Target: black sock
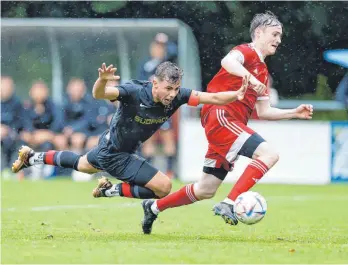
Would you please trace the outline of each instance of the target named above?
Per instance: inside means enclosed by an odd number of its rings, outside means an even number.
[[[81,156],[73,152],[69,151],[57,151],[51,150],[45,153],[44,154],[44,162],[45,164],[54,165],[65,168],[72,168],[76,170],[77,170],[78,162]]]
[[[119,192],[119,195],[122,197],[135,198],[144,199],[157,198],[157,197],[153,191],[147,188],[141,186],[129,184],[127,183],[119,183],[121,184],[117,184]]]

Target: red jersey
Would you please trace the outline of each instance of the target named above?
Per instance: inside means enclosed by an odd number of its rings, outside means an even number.
[[[231,116],[245,124],[247,123],[254,109],[257,100],[269,99],[269,93],[267,89],[262,95],[258,95],[250,86],[246,92],[243,100],[230,103],[223,106],[217,106],[209,104],[204,104],[201,114],[203,127],[205,123],[205,116],[212,110],[217,107],[220,109],[225,109]],[[255,49],[251,43],[249,44],[244,44],[234,47],[230,52],[239,52],[240,54],[241,62],[246,69],[263,84],[267,85],[268,79],[268,69],[260,53]],[[207,92],[212,92],[235,91],[239,90],[242,84],[242,77],[236,76],[229,73],[222,67],[219,71],[208,84]]]

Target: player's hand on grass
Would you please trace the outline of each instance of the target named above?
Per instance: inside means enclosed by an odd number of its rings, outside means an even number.
[[[250,76],[252,75],[247,75],[245,76],[244,76],[242,81],[242,85],[238,91],[237,92],[237,99],[239,100],[243,100],[244,98],[244,96],[246,92],[249,85]]]
[[[296,114],[297,118],[302,119],[312,119],[313,111],[313,106],[309,104],[303,104],[296,108]]]
[[[118,68],[114,68],[112,64],[107,67],[105,63],[103,63],[101,67],[101,68],[98,69],[99,75],[99,79],[106,81],[112,81],[119,80],[121,76],[115,75],[115,73],[117,69]]]

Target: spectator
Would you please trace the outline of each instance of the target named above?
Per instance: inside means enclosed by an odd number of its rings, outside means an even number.
[[[59,111],[53,102],[49,97],[49,91],[47,85],[42,81],[35,81],[29,91],[30,100],[25,102],[24,101],[25,117],[29,122],[28,129],[30,131],[30,137],[27,141],[28,144],[43,152],[53,149],[53,141],[55,136],[62,128],[61,116]],[[31,172],[30,177],[33,179],[45,178],[53,175],[55,171],[53,166],[44,165],[31,168]]]
[[[53,141],[55,134],[61,131],[62,126],[61,117],[57,108],[49,97],[49,93],[47,85],[41,81],[36,81],[32,86],[29,93],[30,97],[30,102],[23,105],[26,111],[26,115],[30,121],[31,137],[29,141],[29,144],[39,150],[46,151],[53,148]]]
[[[90,116],[92,115],[94,102],[92,100],[91,96],[86,93],[86,87],[84,81],[80,79],[74,78],[69,81],[67,88],[67,96],[66,100],[63,105],[63,133],[56,136],[54,140],[55,145],[58,150],[62,150],[69,149],[69,145],[73,151],[79,153],[83,153],[84,148],[87,137],[86,131],[88,131],[89,123]]]
[[[10,163],[16,159],[17,153],[16,151],[19,147],[19,145],[27,143],[30,138],[30,134],[26,131],[29,126],[27,121],[24,117],[24,111],[21,103],[19,99],[15,94],[15,90],[14,83],[12,78],[8,76],[2,76],[1,79],[1,147],[1,170],[3,170],[11,167]]]
[[[116,110],[116,103],[109,101],[99,101],[94,104],[94,109],[91,114],[90,119],[88,130],[88,138],[86,142],[86,151],[88,151],[97,145],[99,140],[99,136],[106,130],[108,129],[111,121],[111,119]],[[120,83],[117,81],[109,81],[107,86],[116,86]]]

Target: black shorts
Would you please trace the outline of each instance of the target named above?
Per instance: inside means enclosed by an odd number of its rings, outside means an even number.
[[[98,145],[87,153],[87,159],[90,164],[94,167],[100,170],[106,171],[111,175],[120,180],[128,183],[143,186],[147,184],[157,173],[158,169],[154,168],[152,165],[145,161],[145,159],[133,153],[124,152],[120,151],[115,151],[109,140],[109,132],[107,129],[100,137]]]

